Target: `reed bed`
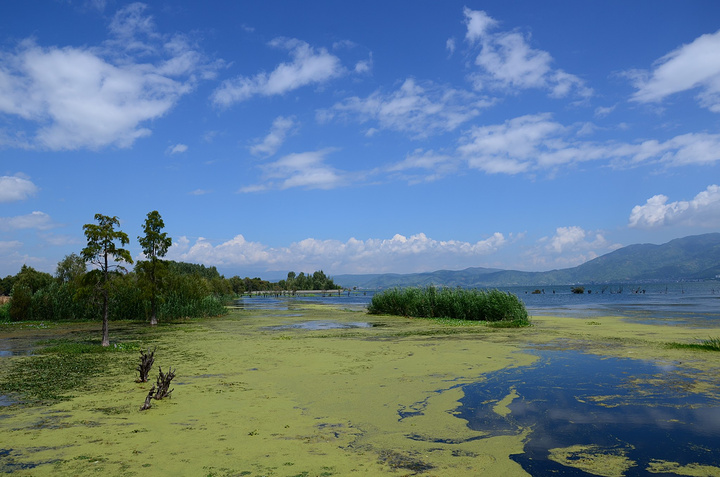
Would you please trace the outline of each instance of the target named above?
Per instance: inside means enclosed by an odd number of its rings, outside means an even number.
[[[485,290],[453,288],[438,288],[430,286],[425,288],[394,288],[374,295],[368,307],[368,313],[373,314],[385,314],[423,318],[448,318],[464,320],[481,321],[519,325],[529,325],[529,319],[527,311],[521,300],[513,294],[496,290]]]

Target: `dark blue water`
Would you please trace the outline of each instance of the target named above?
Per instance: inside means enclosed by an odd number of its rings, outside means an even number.
[[[536,351],[540,359],[535,365],[486,374],[481,382],[464,386],[464,395],[457,417],[467,420],[469,428],[495,435],[516,435],[526,428],[532,429],[522,454],[511,457],[532,475],[551,475],[576,476],[589,474],[575,468],[562,465],[548,459],[548,450],[579,445],[595,445],[610,451],[620,450],[636,464],[626,475],[653,475],[645,469],[654,460],[677,462],[681,465],[695,464],[720,466],[720,397],[715,393],[692,393],[692,381],[710,379],[709,385],[717,391],[720,377],[704,378],[671,365],[639,360],[608,358],[571,351]],[[493,411],[493,406],[514,389],[519,396],[508,406],[511,412],[506,418]]]

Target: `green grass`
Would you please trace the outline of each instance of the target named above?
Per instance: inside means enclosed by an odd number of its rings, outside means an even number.
[[[77,392],[87,386],[92,379],[106,371],[111,361],[117,359],[114,355],[119,352],[136,352],[140,348],[138,343],[116,343],[108,347],[103,347],[98,343],[90,340],[76,341],[65,339],[54,339],[39,344],[38,355],[14,359],[9,368],[0,381],[0,395],[9,395],[26,405],[47,404],[71,398],[73,392]]]
[[[462,320],[491,322],[503,327],[516,327],[529,325],[529,318],[524,305],[515,295],[497,290],[469,290],[458,288],[442,288],[428,287],[423,289],[419,288],[390,289],[373,296],[368,308],[368,314],[385,314],[423,318],[448,318]]]
[[[720,337],[710,338],[702,341],[698,343],[678,343],[676,342],[668,343],[667,346],[674,349],[689,349],[707,351],[720,351]]]
[[[46,341],[47,346],[41,349],[44,354],[53,353],[65,355],[72,354],[103,353],[114,352],[137,351],[141,348],[138,342],[129,343],[113,343],[107,347],[100,346],[99,342],[84,341],[80,342],[66,339],[55,339]]]

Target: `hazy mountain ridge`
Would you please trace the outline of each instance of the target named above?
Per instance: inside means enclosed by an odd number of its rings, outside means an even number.
[[[457,271],[445,270],[424,273],[402,274],[341,275],[333,277],[335,282],[345,287],[378,288],[437,285],[444,286],[478,287],[524,285],[529,286],[556,285],[584,283],[660,281],[710,279],[720,275],[720,233],[710,233],[676,239],[661,245],[649,244],[630,245],[596,258],[576,267],[542,272],[527,272],[511,270],[501,270],[477,267]]]

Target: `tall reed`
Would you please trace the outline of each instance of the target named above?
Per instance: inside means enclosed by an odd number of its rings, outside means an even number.
[[[515,295],[497,290],[485,290],[453,288],[436,288],[431,286],[423,289],[419,288],[390,289],[374,295],[368,307],[368,313],[373,314],[386,314],[427,318],[451,318],[469,320],[495,322],[513,322],[519,324],[529,324],[529,319],[527,311],[521,300]]]

